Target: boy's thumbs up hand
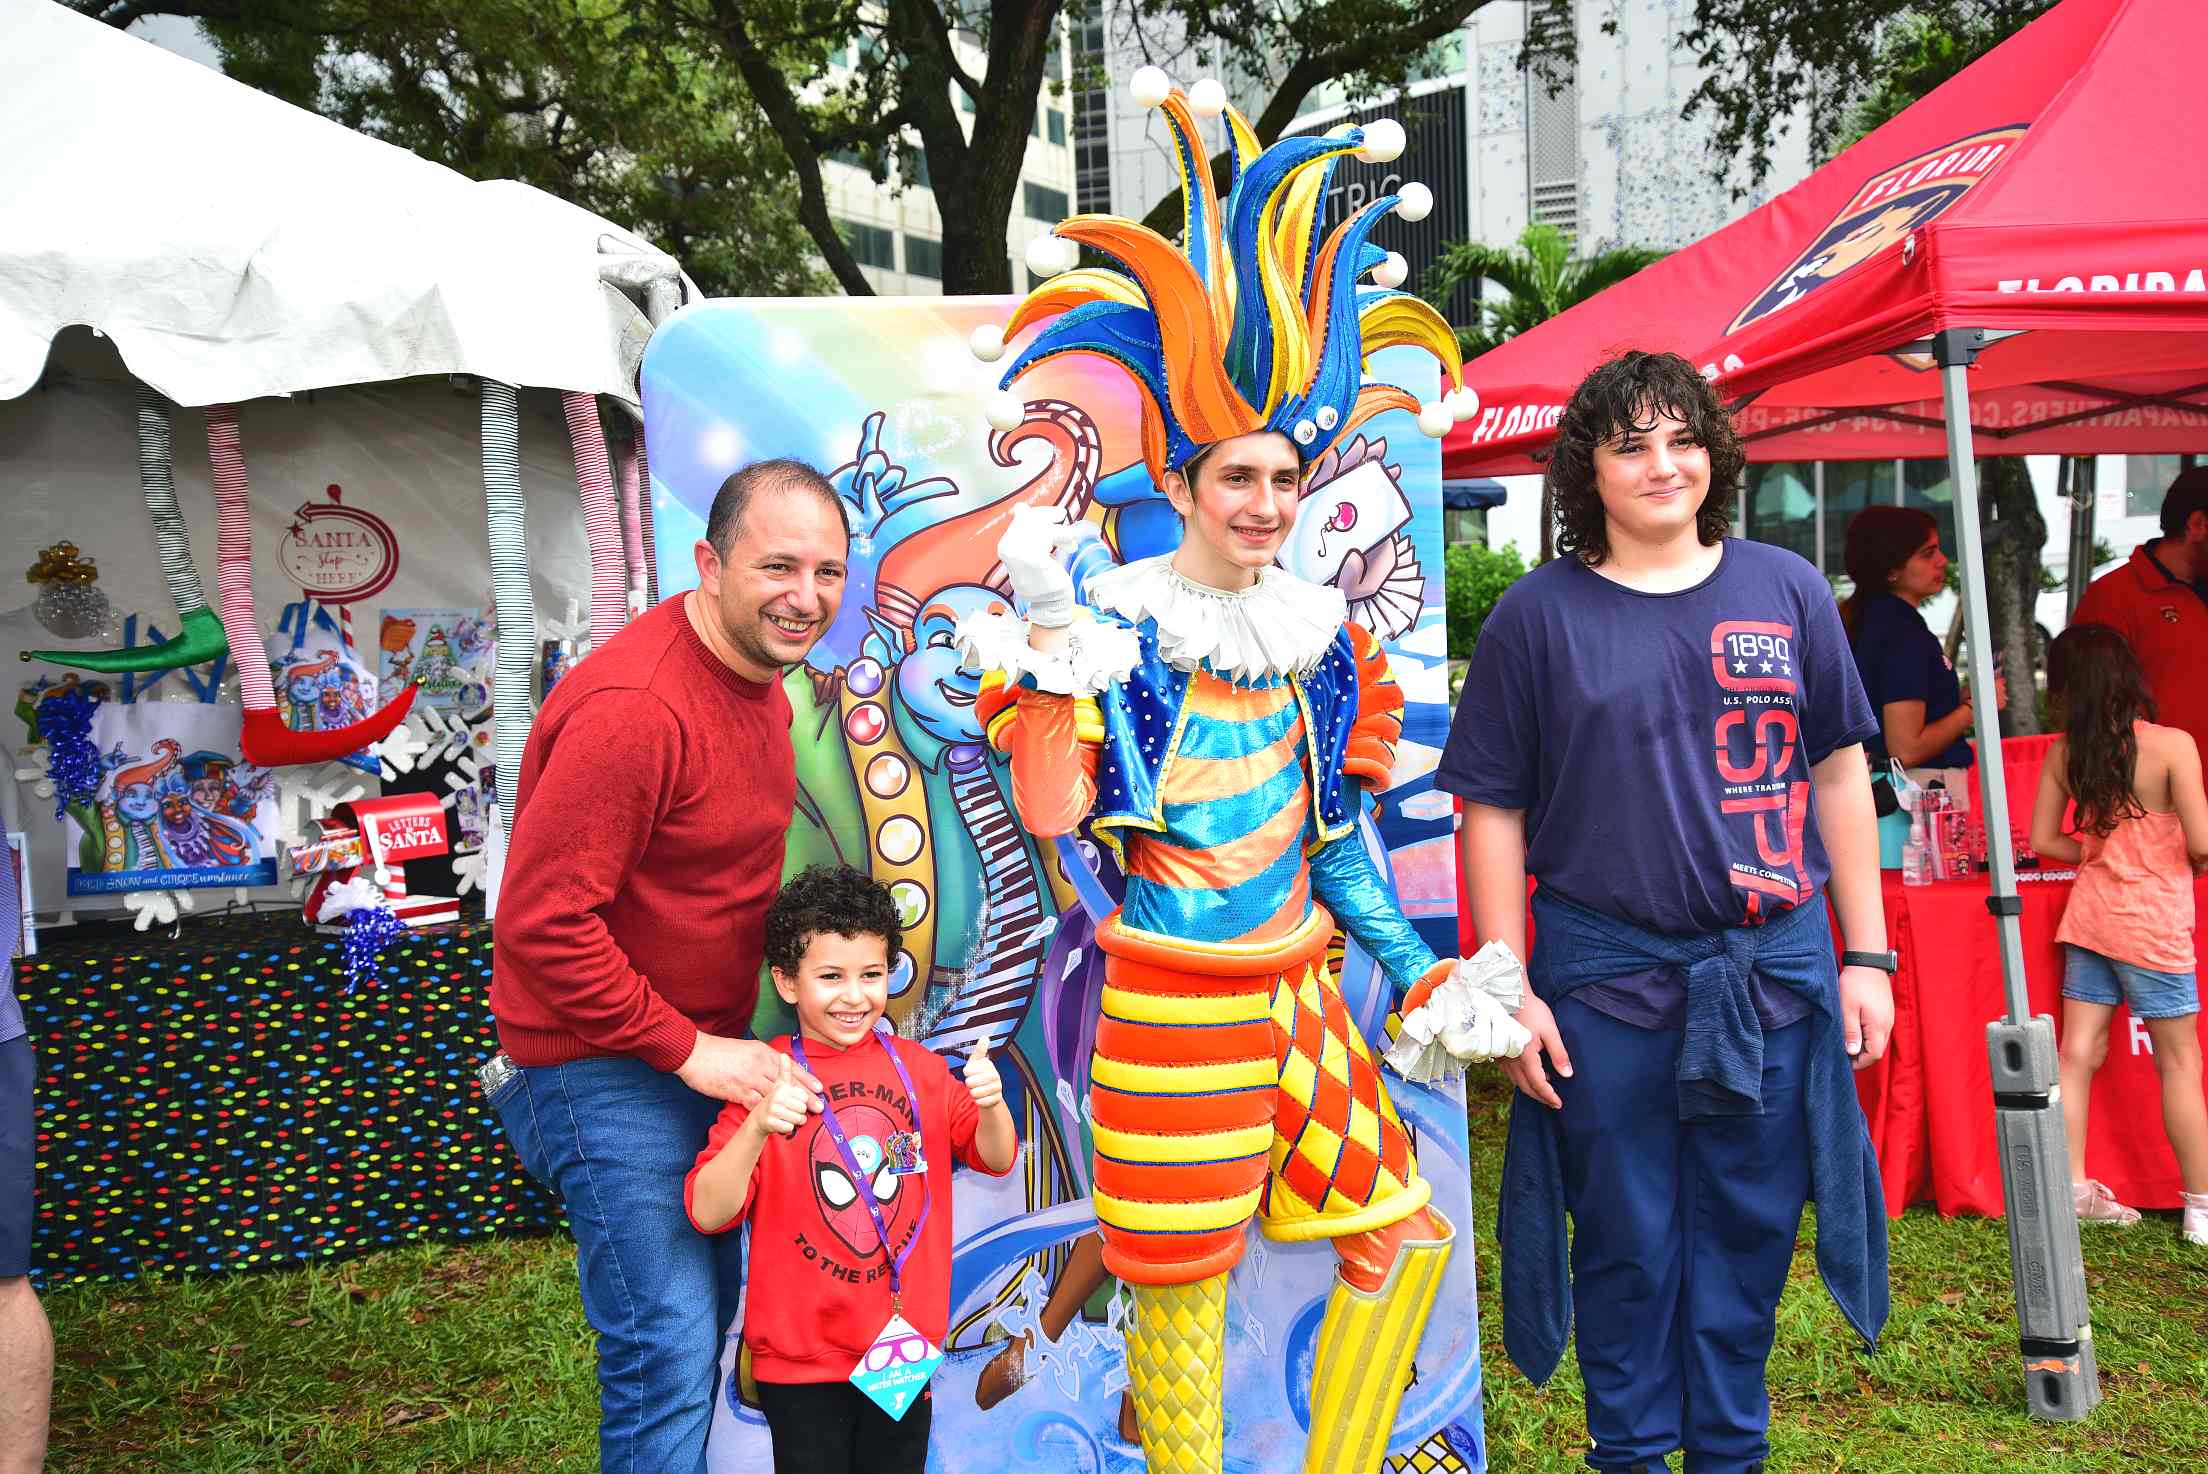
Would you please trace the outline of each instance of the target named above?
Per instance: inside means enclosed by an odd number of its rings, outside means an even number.
[[[1002,1080],[997,1069],[990,1058],[987,1039],[977,1039],[965,1062],[964,1073],[965,1082],[977,1107],[986,1110],[1001,1104],[1004,1096]]]
[[[776,1134],[789,1135],[804,1121],[812,1108],[813,1096],[798,1080],[792,1059],[787,1055],[780,1055],[776,1078],[757,1110],[765,1130]]]

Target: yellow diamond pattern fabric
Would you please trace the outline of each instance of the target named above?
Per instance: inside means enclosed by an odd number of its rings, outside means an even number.
[[[1219,1274],[1185,1286],[1128,1285],[1134,1307],[1125,1330],[1129,1379],[1142,1443],[1150,1474],[1217,1474],[1223,1463],[1223,1358],[1227,1275]]]

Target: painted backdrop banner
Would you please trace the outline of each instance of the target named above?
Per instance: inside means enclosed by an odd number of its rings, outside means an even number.
[[[1039,846],[1015,822],[1006,770],[973,722],[978,676],[959,669],[950,631],[966,612],[1008,601],[994,546],[1015,503],[1057,504],[1094,523],[1121,562],[1171,550],[1179,523],[1140,465],[1134,395],[1123,377],[1064,358],[1026,377],[1026,422],[998,433],[982,417],[999,368],[977,363],[965,347],[973,327],[1009,317],[1010,299],[813,300],[698,303],[656,332],[643,367],[657,555],[667,593],[694,583],[692,548],[721,480],[754,459],[791,455],[821,468],[842,495],[855,532],[851,573],[839,615],[809,661],[787,676],[800,790],[785,869],[838,860],[869,868],[897,895],[907,934],[891,983],[891,1013],[902,1031],[957,1062],[979,1037],[994,1047],[1023,1143],[1021,1165],[1005,1179],[958,1174],[949,1354],[935,1378],[934,1474],[1140,1469],[1141,1451],[1117,1437],[1124,1368],[1119,1287],[1096,1264],[1086,1092],[1101,976],[1090,907],[1108,909],[1119,885],[1108,858],[1086,839]],[[1381,636],[1409,704],[1397,769],[1364,831],[1413,920],[1440,954],[1455,950],[1450,804],[1430,783],[1448,717],[1439,528],[1439,445],[1394,411],[1318,460],[1284,562],[1297,574],[1342,587],[1354,618]],[[1441,1208],[1461,1231],[1390,1446],[1389,1471],[1479,1471],[1486,1465],[1462,1091],[1389,1080]],[[1327,1243],[1275,1244],[1254,1232],[1230,1286],[1227,1400],[1229,1469],[1270,1473],[1301,1468],[1315,1335],[1337,1260]],[[769,1467],[766,1426],[742,1385],[732,1336],[708,1464],[718,1474]],[[1386,981],[1353,946],[1342,962],[1343,995],[1369,1038],[1391,1025]],[[1372,370],[1431,400],[1439,388],[1433,361],[1408,349],[1376,356]],[[769,987],[755,1023],[763,1036],[793,1027]],[[1007,1344],[1033,1330],[1025,1356]]]
[[[95,709],[90,736],[102,755],[103,777],[92,800],[67,806],[71,843],[66,886],[72,896],[168,889],[269,885],[276,880],[273,837],[277,819],[272,773],[243,762],[238,749],[243,710],[238,705],[159,702],[131,704],[103,701]]]

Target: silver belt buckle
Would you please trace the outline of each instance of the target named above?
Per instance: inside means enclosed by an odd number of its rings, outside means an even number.
[[[519,1068],[507,1053],[500,1051],[484,1062],[477,1071],[482,1091],[486,1098],[493,1096],[518,1074]]]

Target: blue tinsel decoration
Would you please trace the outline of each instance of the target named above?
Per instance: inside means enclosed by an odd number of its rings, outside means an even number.
[[[343,991],[348,994],[365,983],[380,981],[380,961],[383,951],[405,928],[389,909],[378,906],[352,911],[342,940],[344,965],[348,976],[348,983]]]
[[[97,794],[103,771],[100,753],[89,735],[95,706],[81,691],[74,689],[40,699],[36,708],[37,727],[48,749],[48,775],[55,788],[56,818],[61,818],[69,804],[90,802]]]

